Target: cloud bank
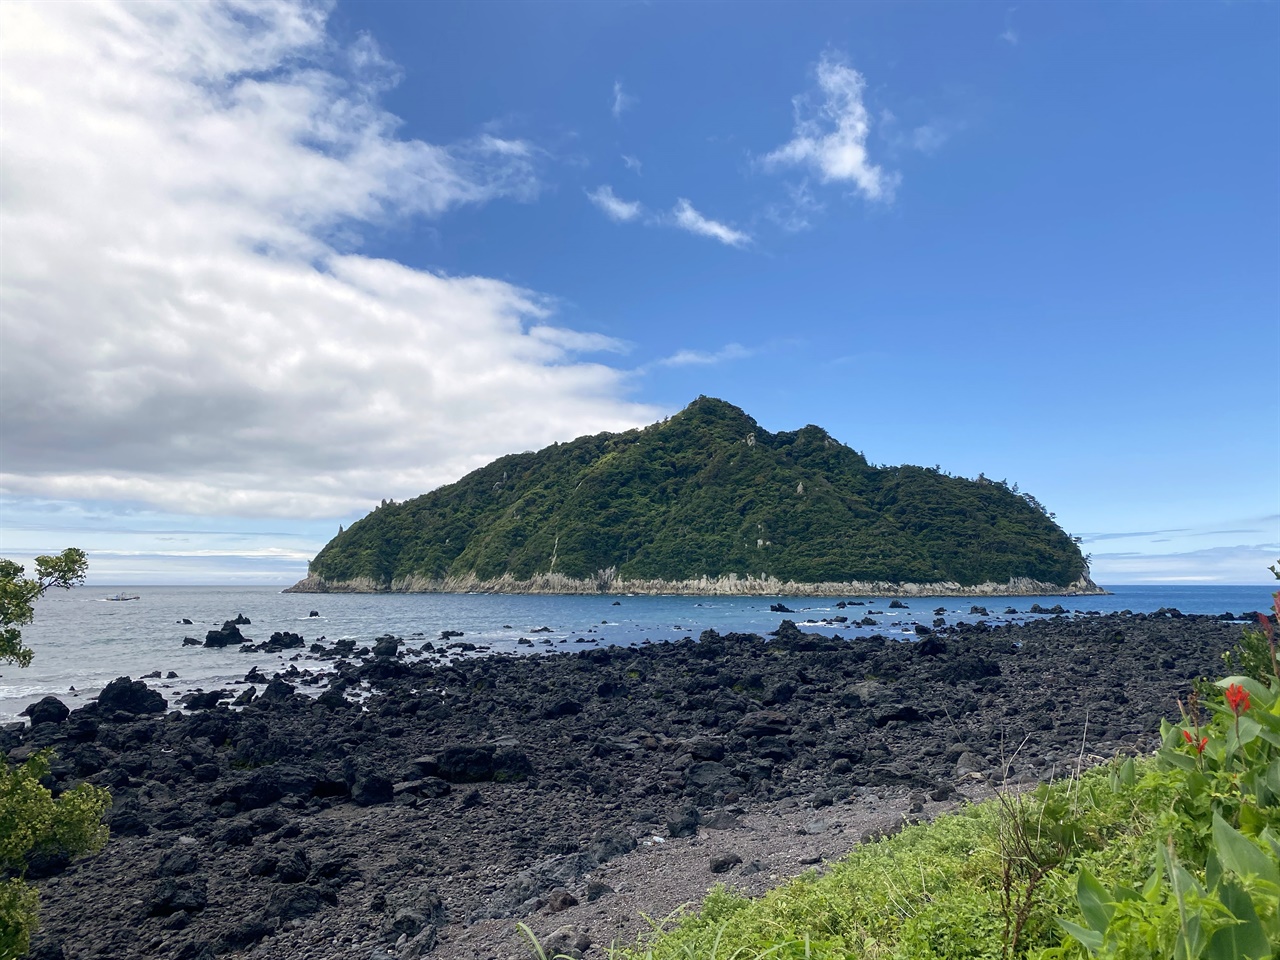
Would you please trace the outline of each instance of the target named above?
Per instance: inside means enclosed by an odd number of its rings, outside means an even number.
[[[818,91],[794,97],[795,126],[793,139],[763,157],[765,168],[801,167],[809,169],[824,183],[850,183],[867,200],[891,202],[900,177],[870,162],[866,144],[870,131],[870,116],[863,99],[865,80],[860,73],[829,54],[821,58],[816,68]]]
[[[399,121],[377,104],[397,73],[367,37],[343,50],[327,35],[324,6],[281,0],[275,3],[145,4],[5,4],[0,7],[0,179],[0,234],[5,248],[0,281],[0,492],[13,496],[141,502],[182,513],[329,517],[435,487],[502,453],[655,419],[659,411],[621,401],[623,373],[580,358],[583,352],[620,349],[616,340],[556,327],[544,297],[496,279],[443,275],[353,253],[360,231],[402,216],[434,216],[463,205],[537,197],[539,150],[527,142],[484,135],[444,146],[396,136]]]

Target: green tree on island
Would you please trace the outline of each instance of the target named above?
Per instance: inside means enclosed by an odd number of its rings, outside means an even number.
[[[85,783],[56,796],[40,782],[49,772],[52,752],[45,749],[15,767],[5,762],[0,770],[0,958],[7,960],[25,954],[38,923],[38,896],[35,888],[24,879],[29,854],[39,850],[61,850],[73,855],[97,851],[106,842],[108,831],[100,819],[112,801],[109,792]],[[21,628],[33,622],[35,601],[52,587],[67,589],[84,581],[88,561],[83,551],[72,547],[55,556],[36,557],[36,577],[25,577],[23,565],[0,558],[0,664],[30,665],[34,652],[22,644]]]

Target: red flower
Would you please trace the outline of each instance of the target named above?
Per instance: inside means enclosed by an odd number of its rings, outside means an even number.
[[[1207,744],[1208,740],[1207,736],[1201,738],[1197,744],[1191,732],[1184,729],[1182,732],[1187,743],[1196,747],[1198,754],[1202,754]]]
[[[1249,692],[1239,684],[1230,684],[1225,693],[1225,697],[1229,707],[1237,717],[1243,712],[1248,710],[1251,705]]]

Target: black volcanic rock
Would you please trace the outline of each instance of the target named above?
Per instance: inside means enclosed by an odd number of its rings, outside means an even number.
[[[246,643],[246,639],[241,633],[236,621],[225,621],[220,629],[207,631],[204,646],[212,648],[220,648],[232,645],[240,645]]]
[[[48,723],[60,723],[67,719],[70,713],[70,709],[58,699],[50,695],[31,705],[22,711],[20,715],[29,716],[32,726]]]
[[[1069,765],[1082,746],[1100,756],[1150,751],[1195,676],[1213,674],[1241,625],[1198,616],[1109,615],[942,628],[918,642],[894,637],[823,638],[792,625],[775,638],[705,632],[700,640],[545,655],[473,658],[450,665],[430,657],[364,658],[364,665],[387,661],[403,671],[364,687],[359,663],[348,657],[330,690],[360,699],[359,706],[326,704],[273,677],[279,695],[254,698],[247,706],[157,715],[91,705],[57,723],[3,731],[8,749],[30,750],[59,739],[53,786],[60,791],[81,780],[112,789],[111,839],[96,859],[39,866],[43,941],[112,960],[177,960],[252,949],[265,957],[306,956],[320,930],[365,931],[353,940],[326,940],[315,955],[341,960],[408,954],[394,943],[417,927],[423,950],[441,918],[527,917],[560,888],[585,901],[597,866],[655,835],[687,836],[727,827],[760,804],[786,801],[826,808],[857,791],[946,798],[964,781],[999,785],[1002,744],[1019,743],[1017,776],[1031,783]],[[578,712],[548,709],[571,700]]]
[[[135,681],[128,677],[121,677],[111,682],[102,690],[97,699],[99,711],[107,715],[116,712],[138,715],[164,712],[168,706],[167,702],[159,692],[153,691],[141,680]]]

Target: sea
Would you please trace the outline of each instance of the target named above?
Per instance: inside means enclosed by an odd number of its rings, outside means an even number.
[[[705,630],[766,634],[789,618],[808,631],[851,636],[874,634],[913,639],[915,623],[933,624],[937,607],[946,621],[1020,622],[1037,618],[1030,607],[1062,605],[1070,615],[1174,608],[1185,613],[1240,616],[1272,607],[1272,590],[1265,585],[1111,586],[1109,595],[1080,597],[907,598],[907,609],[890,608],[890,598],[846,598],[861,604],[839,609],[836,598],[661,596],[537,596],[477,594],[285,594],[277,587],[177,586],[106,586],[52,591],[37,603],[34,624],[22,629],[24,642],[36,652],[31,667],[0,666],[0,722],[14,722],[28,705],[51,693],[75,709],[116,677],[146,678],[177,708],[177,698],[190,691],[243,688],[246,673],[255,666],[268,676],[296,662],[299,669],[328,669],[334,662],[309,659],[306,650],[272,654],[184,645],[184,637],[204,641],[205,633],[242,614],[251,621],[240,628],[247,639],[261,643],[278,630],[301,634],[309,644],[352,638],[361,645],[386,635],[404,637],[412,647],[430,641],[440,647],[442,631],[461,632],[445,642],[474,644],[477,649],[456,656],[537,655],[586,649],[586,645],[662,643],[697,637]],[[854,625],[868,615],[876,622],[874,628]],[[835,616],[847,616],[852,623],[829,623]],[[970,612],[974,605],[987,608],[988,616]],[[786,606],[790,612],[770,610],[773,605]]]

